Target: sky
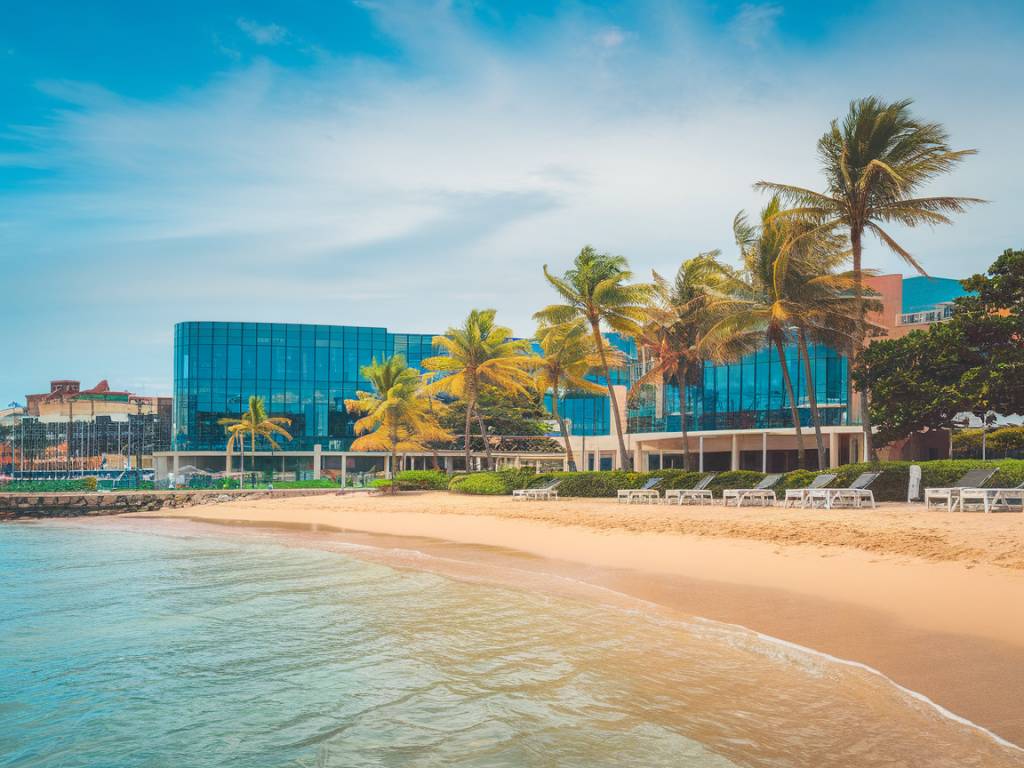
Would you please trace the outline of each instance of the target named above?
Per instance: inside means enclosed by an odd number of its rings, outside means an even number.
[[[918,116],[945,124],[955,147],[980,151],[930,190],[989,199],[942,229],[894,230],[931,274],[958,277],[981,271],[1005,248],[1023,246],[1024,157],[1018,141],[1024,108],[1023,2],[815,2],[808,0],[589,3],[294,0],[290,2],[0,2],[0,406],[46,388],[50,379],[68,377],[154,395],[171,392],[173,324],[187,319],[383,325],[396,332],[442,332],[473,308],[491,307],[519,336],[532,333],[532,313],[555,298],[541,276],[543,264],[562,272],[584,244],[627,257],[639,279],[673,273],[683,259],[714,248],[732,260],[731,218],[742,208],[754,213],[766,200],[751,187],[760,178],[821,188],[814,142],[856,97],[913,98]],[[910,271],[876,242],[867,242],[866,265],[888,272]]]

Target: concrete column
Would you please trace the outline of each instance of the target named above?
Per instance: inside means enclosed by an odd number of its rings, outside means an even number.
[[[731,470],[735,471],[740,468],[740,456],[738,435],[734,433],[731,439],[731,460],[730,464]]]
[[[321,444],[315,444],[313,450],[313,479],[320,479],[322,470],[322,448]]]
[[[839,466],[840,457],[839,442],[839,435],[836,431],[829,434],[829,468],[835,468]]]
[[[641,472],[646,471],[646,468],[643,463],[643,452],[640,446],[638,445],[633,448],[633,467],[634,471]]]
[[[862,442],[862,454],[861,461],[868,461],[869,459],[868,455],[867,436],[864,434]]]
[[[341,487],[343,488],[347,487],[347,462],[348,454],[342,454],[341,461]]]
[[[661,449],[659,449],[659,469],[664,469],[664,451]]]
[[[704,471],[704,437],[702,434],[699,438],[698,446],[699,458],[699,470],[702,474]]]
[[[176,480],[179,473],[180,458],[178,451],[173,454],[173,471]]]
[[[762,472],[767,474],[767,454],[768,450],[767,446],[768,440],[768,433],[763,431],[762,436]]]
[[[392,477],[391,458],[390,454],[384,457],[384,471],[385,477]]]

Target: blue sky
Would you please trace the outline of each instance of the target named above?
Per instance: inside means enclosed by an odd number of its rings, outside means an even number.
[[[1003,248],[1022,245],[1024,85],[1020,77],[1024,2],[796,2],[487,3],[317,2],[294,2],[4,3],[0,37],[0,329],[0,403],[22,399],[52,378],[74,377],[152,393],[170,392],[172,327],[175,321],[212,319],[385,325],[397,331],[440,332],[474,307],[492,306],[520,335],[531,332],[530,314],[550,299],[540,277],[543,263],[561,270],[584,243],[628,256],[639,274],[673,271],[682,258],[716,247],[731,256],[730,222],[736,211],[763,203],[750,184],[760,178],[819,186],[813,142],[855,96],[913,97],[920,115],[947,124],[955,145],[982,151],[933,189],[991,199],[947,229],[900,232],[903,241],[934,275],[960,276],[983,269]],[[874,242],[865,256],[877,269],[906,271]]]

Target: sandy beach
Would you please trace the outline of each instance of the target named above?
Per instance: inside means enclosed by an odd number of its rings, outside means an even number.
[[[352,495],[229,502],[169,511],[160,516],[229,524],[249,524],[332,531],[351,541],[386,547],[403,547],[470,563],[489,563],[570,577],[695,615],[736,624],[877,669],[896,682],[1015,743],[1024,744],[1024,532],[1024,515],[927,512],[919,505],[882,504],[877,510],[821,510],[623,505],[604,499],[514,503],[510,498],[424,493],[389,496]]]

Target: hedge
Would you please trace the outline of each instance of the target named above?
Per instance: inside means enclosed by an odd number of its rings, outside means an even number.
[[[1018,426],[1008,426],[989,431],[986,440],[986,453],[991,456],[1024,455],[1024,427]],[[982,431],[978,429],[969,429],[953,434],[952,439],[953,453],[955,457],[976,458],[981,455],[982,447]]]
[[[91,476],[77,479],[47,480],[16,480],[0,485],[0,492],[10,493],[65,492],[95,491],[97,487],[97,478]]]
[[[559,472],[528,475],[521,470],[504,470],[454,476],[449,485],[451,492],[494,495],[510,494],[515,488],[541,486],[555,479],[561,480],[557,490],[563,497],[604,498],[615,497],[619,489],[640,488],[652,477],[662,477],[662,482],[654,488],[660,491],[679,488],[693,488],[701,476],[698,471],[666,470],[650,472],[602,471],[567,473]],[[906,501],[910,465],[916,464],[922,468],[922,488],[951,486],[969,470],[982,467],[998,467],[998,471],[989,482],[989,486],[1012,487],[1024,482],[1024,460],[1007,459],[995,461],[965,460],[942,460],[926,462],[884,462],[876,464],[852,464],[821,472],[798,470],[785,474],[773,488],[781,497],[787,488],[807,487],[818,474],[837,474],[836,479],[830,483],[830,487],[844,487],[865,471],[881,471],[882,475],[870,486],[877,501]],[[725,489],[754,487],[765,475],[761,472],[742,470],[717,473],[709,488],[717,499]]]

